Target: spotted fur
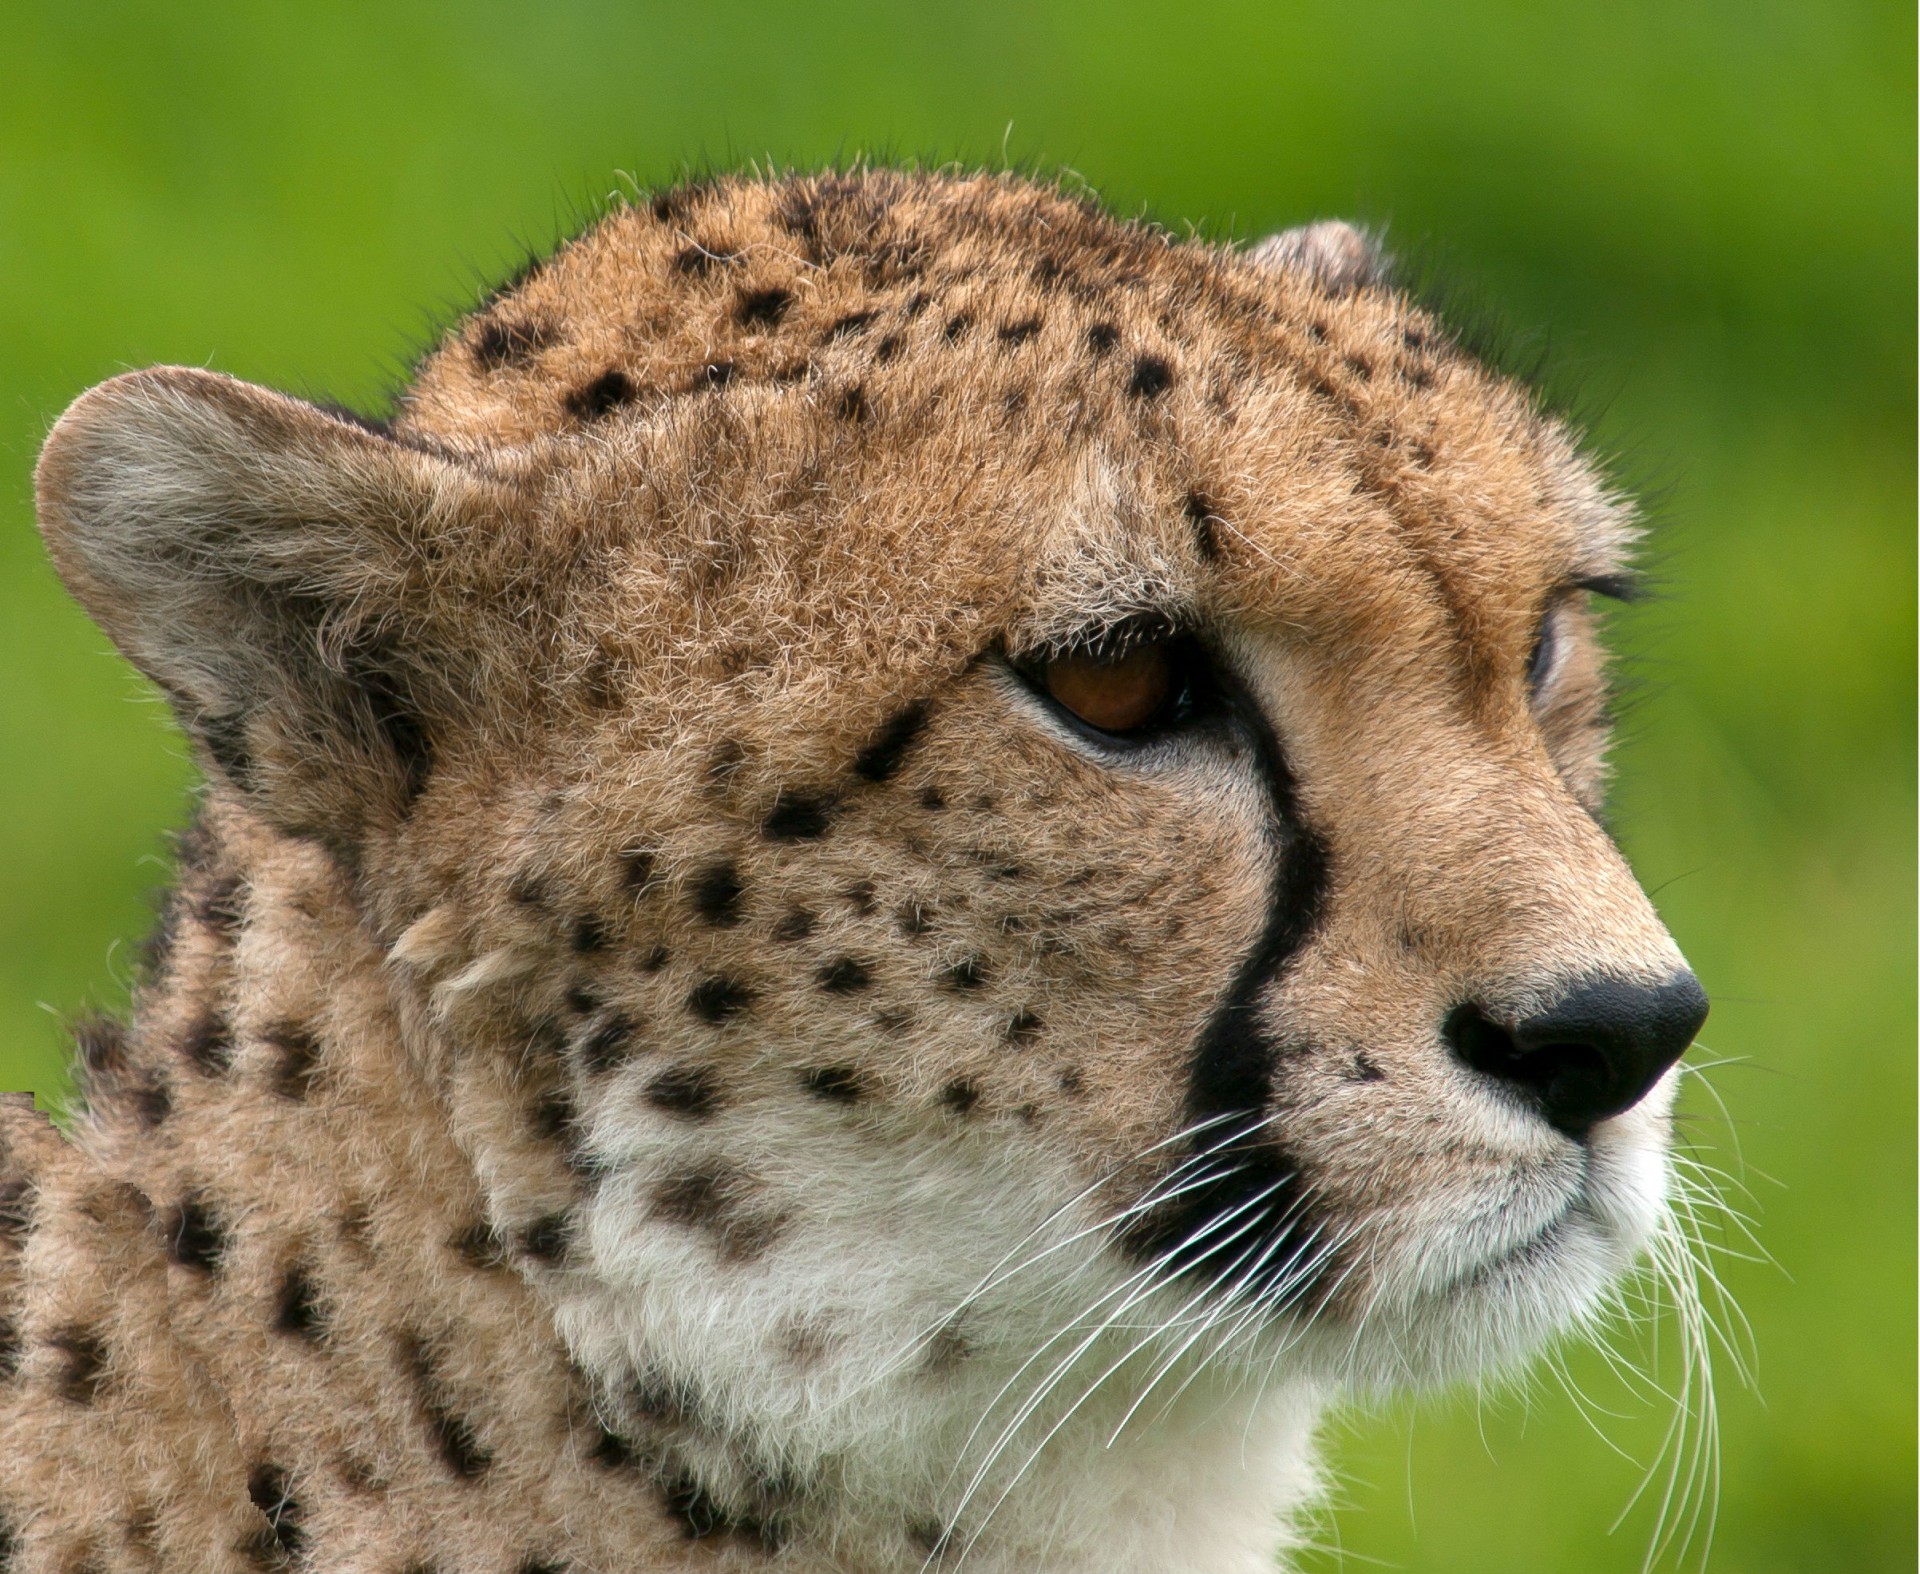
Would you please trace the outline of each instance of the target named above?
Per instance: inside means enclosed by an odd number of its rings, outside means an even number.
[[[1242,253],[1166,234],[1017,178],[867,172],[693,185],[614,212],[449,332],[380,427],[188,368],[132,373],[83,396],[52,432],[37,475],[42,530],[73,593],[172,701],[210,781],[131,1026],[79,1032],[86,1113],[65,1141],[17,1101],[0,1114],[0,1537],[21,1569],[854,1570],[1248,1571],[1265,1568],[1314,1490],[1313,1425],[1341,1391],[1428,1383],[1511,1361],[1595,1304],[1659,1221],[1669,1086],[1572,1143],[1448,1054],[1442,1023],[1465,1000],[1523,1012],[1597,970],[1657,980],[1680,959],[1597,822],[1605,687],[1585,588],[1622,573],[1632,523],[1562,430],[1394,288],[1364,235],[1322,224]],[[1131,750],[1079,730],[1023,678],[1025,658],[1150,622],[1203,641],[1221,687],[1204,724]]]

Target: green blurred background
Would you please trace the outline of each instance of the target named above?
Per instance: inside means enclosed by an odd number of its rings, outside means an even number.
[[[130,365],[187,361],[373,408],[430,329],[604,194],[705,164],[813,162],[863,152],[1070,168],[1119,208],[1240,237],[1326,213],[1386,222],[1396,245],[1440,252],[1511,324],[1551,342],[1550,369],[1652,508],[1664,600],[1614,618],[1629,664],[1618,825],[1630,854],[1716,999],[1703,1054],[1730,1120],[1696,1082],[1688,1140],[1743,1179],[1771,1263],[1723,1261],[1759,1348],[1758,1395],[1721,1370],[1724,1474],[1712,1568],[1733,1572],[1915,1568],[1914,19],[1900,0],[1188,4],[709,4],[153,5],[12,0],[0,22],[0,880],[0,1085],[62,1096],[62,1014],[119,1001],[193,774],[162,710],[61,595],[31,530],[30,468],[45,426],[80,389]],[[1577,1351],[1567,1367],[1596,1410],[1596,1430],[1550,1377],[1522,1393],[1355,1417],[1335,1434],[1341,1489],[1314,1570],[1637,1571],[1653,1534],[1645,1503],[1609,1534],[1669,1416]]]

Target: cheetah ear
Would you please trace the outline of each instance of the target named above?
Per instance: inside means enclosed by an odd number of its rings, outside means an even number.
[[[1255,244],[1247,253],[1249,260],[1264,267],[1303,271],[1330,293],[1343,294],[1360,288],[1385,282],[1391,270],[1391,261],[1374,235],[1346,221],[1324,220],[1276,233]]]
[[[66,586],[134,664],[160,687],[214,770],[286,830],[350,847],[372,819],[402,814],[431,772],[435,734],[459,712],[462,684],[449,642],[436,636],[433,600],[479,518],[499,516],[501,484],[458,460],[406,444],[295,399],[203,370],[162,368],[119,376],[78,398],[51,431],[35,473],[40,528]]]

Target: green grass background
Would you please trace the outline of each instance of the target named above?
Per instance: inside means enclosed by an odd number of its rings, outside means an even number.
[[[1665,600],[1614,619],[1631,666],[1618,803],[1624,844],[1716,999],[1705,1045],[1730,1122],[1693,1086],[1690,1141],[1743,1176],[1772,1264],[1723,1263],[1758,1344],[1759,1394],[1722,1375],[1723,1478],[1713,1567],[1727,1572],[1914,1569],[1914,16],[1899,0],[1291,3],[655,4],[205,5],[15,1],[0,11],[0,1057],[0,1085],[61,1094],[63,1012],[118,1001],[192,774],[162,710],[61,595],[32,533],[29,471],[46,425],[80,389],[125,367],[176,360],[375,406],[427,331],[599,195],[701,163],[816,161],[857,151],[1067,166],[1122,208],[1241,236],[1325,213],[1389,222],[1396,243],[1440,250],[1514,325],[1547,334],[1555,378],[1582,390],[1598,444],[1651,499]],[[1569,1370],[1603,1414],[1592,1428],[1557,1384],[1356,1418],[1335,1434],[1342,1493],[1315,1570],[1635,1571],[1653,1530],[1644,1505],[1609,1535],[1668,1416],[1577,1352]]]

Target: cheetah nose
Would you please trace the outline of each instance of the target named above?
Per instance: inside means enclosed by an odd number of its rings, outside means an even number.
[[[1681,971],[1658,986],[1604,976],[1578,984],[1546,1010],[1506,1026],[1474,1004],[1462,1006],[1451,1012],[1442,1030],[1451,1049],[1464,1064],[1519,1094],[1557,1130],[1582,1141],[1594,1125],[1637,1104],[1694,1040],[1709,1011],[1708,998],[1692,972]]]

